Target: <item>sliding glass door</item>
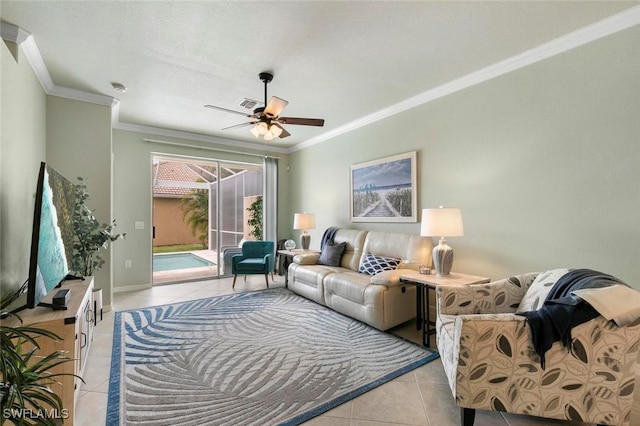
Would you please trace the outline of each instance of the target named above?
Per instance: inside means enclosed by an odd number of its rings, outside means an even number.
[[[229,267],[225,268],[225,251],[229,256],[243,239],[253,239],[257,228],[248,224],[252,213],[262,200],[262,165],[256,165],[162,155],[153,155],[153,273],[153,284],[160,284],[208,279],[230,274]]]

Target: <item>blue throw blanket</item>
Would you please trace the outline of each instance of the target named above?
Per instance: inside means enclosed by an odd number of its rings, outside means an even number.
[[[338,228],[334,227],[330,227],[325,230],[325,231],[322,237],[320,246],[321,252],[327,242],[328,243],[333,243],[336,232],[337,234]]]
[[[618,279],[610,275],[587,269],[578,269],[570,271],[558,279],[548,295],[542,307],[535,311],[522,312],[518,314],[526,317],[531,329],[533,344],[536,352],[540,357],[542,369],[545,367],[545,354],[551,347],[554,342],[561,341],[568,350],[571,346],[571,329],[574,327],[597,317],[599,313],[590,305],[577,296],[570,294],[575,290],[587,288],[599,288],[614,285],[627,285]]]

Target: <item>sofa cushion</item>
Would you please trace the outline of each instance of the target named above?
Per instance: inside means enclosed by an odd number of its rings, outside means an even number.
[[[356,271],[357,271],[363,251],[364,242],[368,232],[363,230],[338,229],[334,237],[333,242],[336,244],[346,242],[346,245],[340,262],[340,266]]]
[[[379,256],[374,255],[371,253],[367,253],[362,259],[359,268],[358,272],[370,275],[374,275],[380,272],[388,270],[395,270],[401,262],[402,260],[398,258]]]
[[[358,273],[354,271],[344,270],[343,272],[339,272],[328,275],[324,278],[324,284],[326,292],[337,295],[343,298],[363,305],[365,301],[365,292],[370,283],[370,276],[365,274]]]
[[[535,279],[523,297],[516,311],[517,312],[524,312],[536,310],[541,307],[552,288],[558,279],[569,271],[567,268],[560,268],[540,273]]]
[[[335,267],[331,267],[324,265],[303,265],[293,264],[289,267],[292,273],[289,278],[306,285],[315,287],[319,287],[326,276],[345,269],[346,268]]]
[[[328,242],[323,246],[322,251],[319,258],[317,262],[318,264],[330,266],[340,266],[341,258],[346,246],[346,242],[338,243],[336,244]]]

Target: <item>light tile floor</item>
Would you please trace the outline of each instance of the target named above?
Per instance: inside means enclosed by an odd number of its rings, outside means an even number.
[[[305,423],[309,426],[373,426],[394,425],[459,426],[459,411],[451,394],[441,363],[438,359],[341,405],[330,411]],[[84,376],[86,383],[81,388],[76,410],[75,426],[92,426],[105,424],[114,321],[114,312],[108,312],[94,330],[94,337]],[[158,286],[147,290],[116,294],[113,301],[114,310],[119,311],[232,293],[230,278],[215,280]],[[587,425],[583,423],[561,421],[484,411],[477,411],[475,426],[492,426]],[[264,278],[260,276],[248,276],[246,282],[239,278],[235,292],[250,291],[264,288]],[[395,331],[417,342],[421,341],[413,322],[398,327]],[[630,426],[640,425],[640,391],[636,390],[633,411]],[[284,286],[284,278],[277,276],[271,287]],[[167,425],[174,424],[168,418]]]

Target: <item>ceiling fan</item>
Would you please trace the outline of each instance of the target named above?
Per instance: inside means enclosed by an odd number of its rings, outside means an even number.
[[[264,82],[264,104],[267,107],[261,107],[254,109],[253,114],[249,114],[213,105],[205,105],[205,107],[245,116],[253,119],[252,121],[223,128],[222,130],[246,126],[253,126],[250,130],[253,135],[257,138],[261,136],[267,141],[271,140],[277,137],[282,138],[290,136],[289,132],[280,125],[282,124],[316,126],[322,127],[324,124],[324,119],[303,118],[289,117],[280,117],[279,115],[289,102],[273,95],[267,104],[267,86],[273,79],[273,74],[266,72],[259,73],[260,80]]]

